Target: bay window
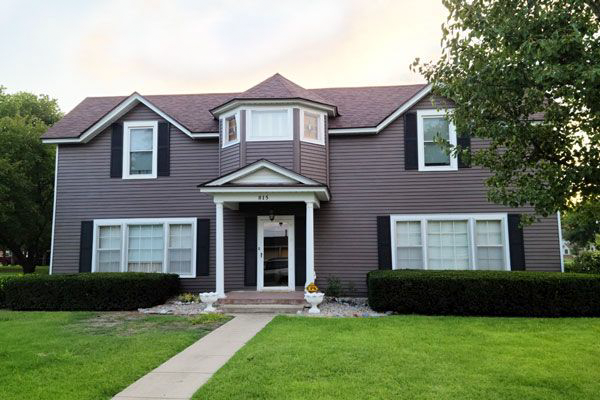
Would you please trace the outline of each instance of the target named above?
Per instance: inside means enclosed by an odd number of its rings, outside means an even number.
[[[182,277],[195,277],[196,222],[195,218],[178,218],[150,220],[139,219],[107,220],[94,220],[94,251],[92,257],[92,272],[136,272],[159,273],[175,273]]]
[[[278,108],[274,109],[266,108],[258,108],[256,109],[251,109],[247,111],[247,141],[265,141],[288,140],[292,140],[293,136],[291,108]]]
[[[157,174],[158,121],[127,121],[122,125],[124,126],[123,157],[123,178],[131,179],[156,178]]]
[[[446,269],[465,270],[469,269],[486,270],[510,270],[510,263],[508,241],[507,214],[431,214],[429,215],[391,215],[392,243],[392,263],[394,269]]]
[[[434,171],[457,170],[458,165],[457,157],[447,153],[445,147],[439,142],[444,141],[454,146],[457,146],[457,138],[454,125],[447,120],[445,110],[417,110],[417,128],[419,171]]]

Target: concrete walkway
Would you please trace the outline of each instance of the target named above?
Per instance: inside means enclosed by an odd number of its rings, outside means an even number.
[[[195,392],[248,341],[266,325],[275,316],[267,314],[241,314],[217,329],[211,332],[140,379],[115,396],[113,399],[121,400],[160,399],[190,399]]]

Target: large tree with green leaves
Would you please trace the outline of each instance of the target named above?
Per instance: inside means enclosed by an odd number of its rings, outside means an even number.
[[[35,271],[36,262],[50,249],[54,176],[54,147],[41,144],[40,135],[62,116],[56,101],[42,95],[38,96],[24,92],[13,94],[6,93],[4,87],[0,87],[0,248],[10,249],[27,274]]]
[[[450,14],[442,29],[442,53],[439,61],[424,63],[416,60],[412,67],[422,73],[433,86],[433,92],[454,100],[457,106],[449,117],[456,124],[457,132],[489,140],[490,146],[472,154],[472,163],[489,169],[493,175],[487,180],[489,200],[510,206],[533,206],[536,214],[544,216],[600,199],[600,0],[442,0]],[[544,122],[532,123],[531,118],[544,114]]]

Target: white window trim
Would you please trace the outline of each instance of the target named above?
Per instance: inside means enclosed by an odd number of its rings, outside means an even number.
[[[220,123],[222,127],[222,148],[226,148],[233,145],[240,143],[241,129],[240,120],[240,114],[239,110],[222,115]],[[228,141],[228,130],[226,124],[226,120],[233,116],[234,116],[236,121],[237,139],[233,141]]]
[[[299,128],[300,136],[300,140],[304,142],[312,143],[321,145],[325,145],[325,136],[324,129],[325,113],[309,109],[304,108],[300,108]],[[304,137],[304,115],[306,112],[318,115],[318,140],[307,138]]]
[[[508,218],[506,213],[480,213],[478,214],[433,214],[411,215],[390,215],[390,222],[392,254],[392,269],[400,269],[397,265],[397,247],[396,222],[405,221],[417,221],[421,223],[421,238],[423,267],[424,271],[428,269],[427,238],[427,220],[446,221],[468,221],[467,229],[469,242],[470,270],[478,270],[476,252],[475,223],[479,220],[500,220],[502,225],[504,252],[504,258],[505,264],[503,270],[511,270],[508,225]]]
[[[125,121],[123,124],[123,164],[122,179],[153,179],[157,178],[158,141],[158,121]],[[152,128],[153,132],[152,168],[152,174],[130,174],[130,145],[131,139],[130,130],[136,128]]]
[[[164,242],[163,249],[163,273],[167,273],[169,248],[168,244],[169,236],[169,228],[171,224],[190,224],[192,227],[192,258],[191,263],[192,274],[188,275],[179,275],[180,278],[196,278],[196,258],[197,236],[196,218],[139,219],[102,219],[94,220],[93,242],[92,263],[92,272],[97,272],[98,234],[100,226],[121,226],[121,249],[120,272],[127,272],[128,236],[128,225],[163,225],[163,238]]]
[[[246,109],[246,142],[282,141],[293,140],[293,112],[291,107],[255,107],[257,106]],[[285,136],[271,137],[253,137],[252,126],[252,117],[253,111],[281,111],[286,109],[287,113],[288,123],[286,135]]]
[[[434,117],[445,116],[452,111],[448,109],[442,110],[428,109],[430,110],[417,110],[417,129],[418,151],[418,171],[454,171],[458,170],[458,160],[456,156],[450,153],[450,165],[444,166],[425,166],[424,147],[424,142],[423,119],[429,117]],[[449,141],[452,146],[457,146],[457,139],[456,130],[453,123],[449,122]]]

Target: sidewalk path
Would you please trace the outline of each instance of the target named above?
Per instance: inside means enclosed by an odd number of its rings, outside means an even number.
[[[232,320],[208,334],[187,348],[132,384],[113,398],[113,400],[168,399],[190,399],[195,392],[248,341],[266,325],[275,316],[271,314],[241,314],[235,316]]]

